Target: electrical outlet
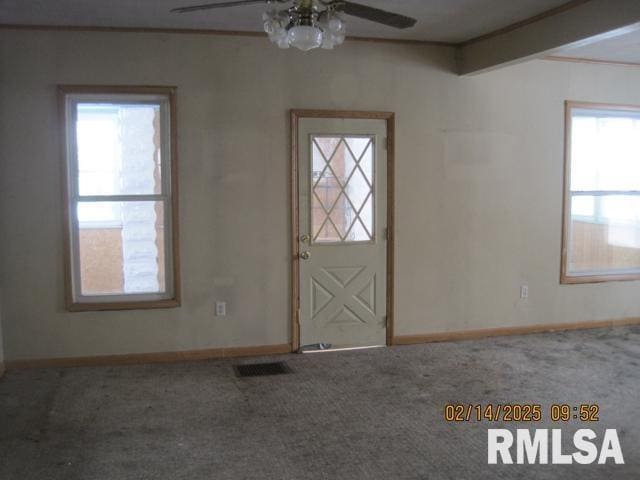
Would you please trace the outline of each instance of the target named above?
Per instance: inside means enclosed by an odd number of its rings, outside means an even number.
[[[216,301],[215,304],[215,315],[218,316],[226,316],[226,302],[222,301]]]
[[[521,299],[525,299],[528,298],[529,294],[529,289],[528,285],[522,285],[520,291],[520,297]]]

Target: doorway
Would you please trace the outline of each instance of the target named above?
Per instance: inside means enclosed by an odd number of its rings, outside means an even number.
[[[390,344],[393,336],[393,141],[394,114],[384,112],[348,112],[295,110],[291,112],[292,130],[292,270],[292,346],[295,351],[301,346],[324,344],[336,349]]]

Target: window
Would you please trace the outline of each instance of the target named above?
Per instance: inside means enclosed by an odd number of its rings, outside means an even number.
[[[312,186],[311,221],[312,243],[367,242],[373,241],[374,231],[374,146],[375,138],[371,136],[341,136],[311,135]]]
[[[67,306],[71,310],[150,308],[179,306],[177,211],[177,187],[175,124],[174,118],[175,104],[174,88],[168,87],[64,87],[60,89],[64,111],[65,129],[67,252]]]
[[[640,107],[588,104],[567,102],[566,148],[565,211],[562,258],[562,283],[585,283],[612,280],[625,280],[640,279]]]

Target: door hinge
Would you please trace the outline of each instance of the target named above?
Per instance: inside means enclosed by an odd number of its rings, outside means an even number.
[[[386,137],[384,138],[383,139],[383,146],[384,150],[387,150],[388,148],[388,138]]]

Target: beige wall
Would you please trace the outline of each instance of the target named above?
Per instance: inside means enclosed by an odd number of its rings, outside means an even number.
[[[212,347],[277,344],[289,342],[288,146],[287,108],[390,110],[397,113],[397,331],[399,335],[556,322],[568,322],[640,316],[639,282],[559,286],[564,99],[640,104],[640,69],[537,61],[469,78],[453,76],[453,52],[447,48],[350,42],[332,52],[280,51],[261,38],[172,35],[1,31],[0,36],[0,146],[0,212],[4,334],[7,359],[182,350]],[[171,84],[179,87],[180,206],[183,307],[169,310],[80,313],[66,313],[63,307],[61,188],[55,85],[61,83],[128,84]],[[215,299],[228,301],[228,317],[213,317]],[[519,300],[519,285],[527,282],[531,298]]]

